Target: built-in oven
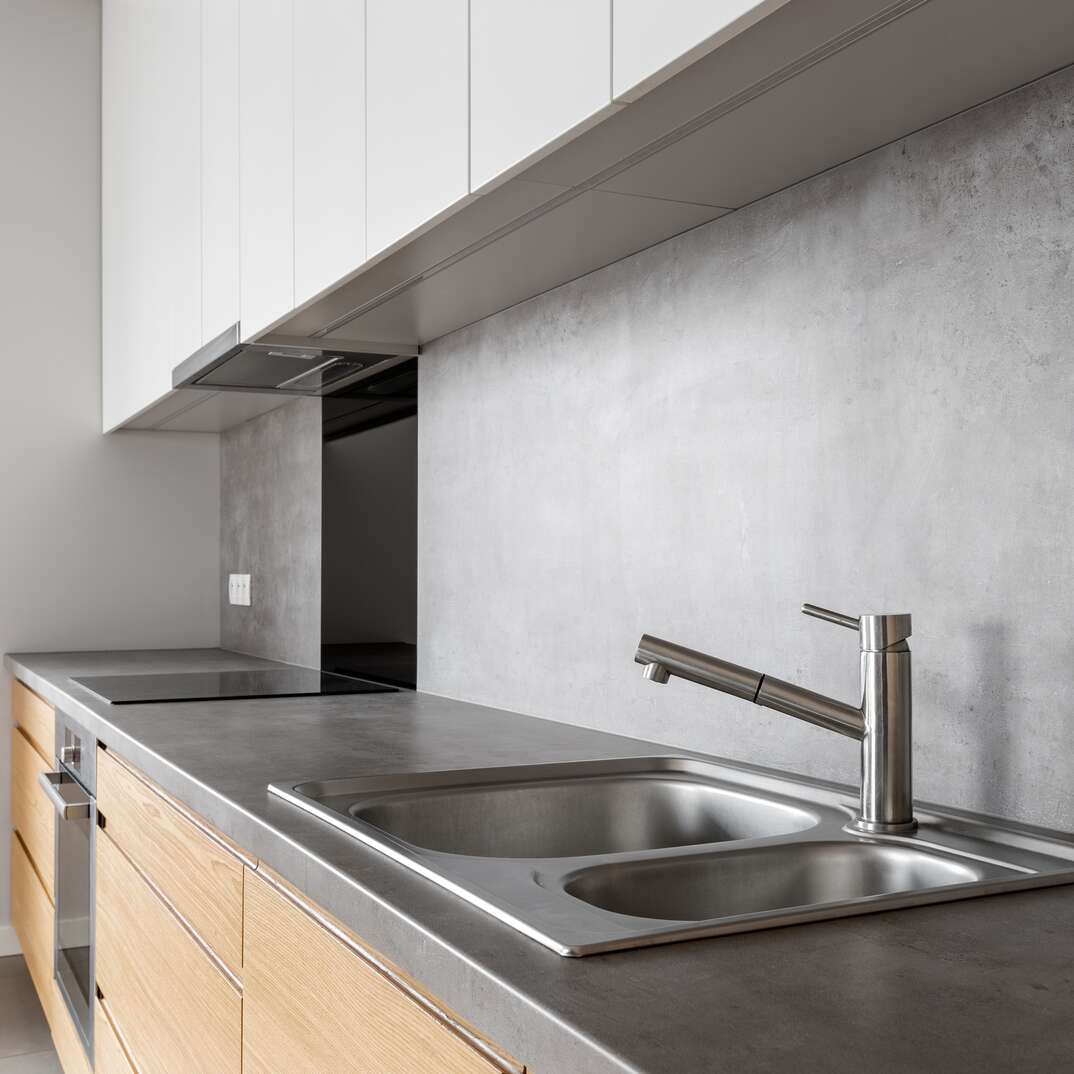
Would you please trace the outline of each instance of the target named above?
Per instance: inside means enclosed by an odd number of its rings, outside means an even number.
[[[96,740],[67,715],[56,710],[56,770],[40,774],[41,784],[56,810],[54,892],[55,896],[54,967],[55,978],[89,1057],[93,1056],[93,1015],[95,992],[94,939],[95,838],[97,825],[96,790]]]

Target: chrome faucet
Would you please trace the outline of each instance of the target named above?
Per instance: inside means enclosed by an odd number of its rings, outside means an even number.
[[[862,769],[859,814],[848,827],[869,834],[907,834],[918,827],[912,811],[911,656],[906,640],[911,634],[910,614],[865,615],[855,618],[805,603],[804,613],[859,632],[862,700],[856,707],[761,673],[648,635],[642,635],[635,657],[649,681],[664,684],[672,675],[724,692],[860,740]]]

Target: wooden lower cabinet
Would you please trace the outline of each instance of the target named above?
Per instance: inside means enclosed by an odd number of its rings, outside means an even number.
[[[96,984],[94,1061],[91,1065],[53,976],[53,807],[37,785],[37,774],[49,767],[33,740],[18,726],[14,730],[11,861],[12,919],[50,1026],[64,1074],[501,1074],[525,1074],[525,1068],[487,1041],[313,904],[123,761],[104,752],[98,755],[98,803],[103,824],[96,832]],[[48,738],[51,709],[20,685],[16,693],[18,708],[40,739]]]
[[[97,750],[97,807],[106,818],[108,835],[234,973],[238,973],[242,963],[242,909],[243,861],[201,820],[182,810],[177,804],[109,750]]]
[[[243,1043],[244,1074],[434,1074],[492,1074],[521,1067],[496,1064],[422,1006],[361,956],[356,948],[316,919],[296,898],[259,874],[248,870],[245,887]]]
[[[12,731],[12,790],[11,805],[13,826],[20,836],[50,898],[55,897],[53,893],[55,809],[38,783],[38,776],[52,767],[40,755],[20,728],[16,727]]]
[[[98,988],[121,1030],[139,1074],[239,1074],[241,1067],[241,990],[217,965],[192,933],[104,831],[97,833],[96,975]]]
[[[91,1074],[91,1068],[80,1038],[53,976],[54,909],[18,835],[12,835],[12,918],[30,974],[51,1030],[53,1042],[65,1074]]]
[[[53,757],[55,752],[55,713],[51,706],[30,689],[17,680],[13,680],[11,701],[13,722],[18,725],[37,751],[46,759]]]
[[[38,783],[38,775],[54,767],[49,761],[54,749],[54,712],[50,706],[17,680],[12,687],[12,712],[16,725],[12,730],[11,814],[14,830],[11,836],[11,917],[30,975],[49,1026],[55,1048],[65,1074],[91,1074],[91,1068],[79,1035],[54,978],[54,854],[55,810]]]
[[[43,1003],[50,998],[53,973],[54,911],[53,906],[18,834],[12,832],[11,845],[11,904],[12,922],[19,940],[30,975],[36,990]]]

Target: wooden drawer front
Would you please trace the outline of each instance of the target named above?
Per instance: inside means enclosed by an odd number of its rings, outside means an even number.
[[[37,753],[24,733],[18,728],[14,728],[12,735],[12,824],[19,834],[34,866],[41,878],[49,898],[54,900],[53,880],[55,849],[54,843],[55,809],[38,783],[38,774],[51,770],[51,766]]]
[[[49,1019],[55,1049],[59,1057],[64,1074],[94,1074],[81,1039],[57,984],[54,979],[51,983],[51,1013]]]
[[[94,1027],[94,1074],[136,1074],[121,1044],[106,1010],[98,999],[95,1004]]]
[[[243,1025],[244,1071],[270,1074],[321,1071],[337,1074],[415,1074],[450,1071],[454,1074],[492,1074],[501,1070],[454,1033],[264,879],[250,871],[246,881]]]
[[[235,973],[241,968],[243,864],[233,853],[201,830],[146,780],[135,774],[107,750],[98,750],[97,783],[97,807],[105,817],[109,836],[146,875],[211,948]]]
[[[14,722],[19,725],[35,748],[50,765],[55,754],[55,716],[53,708],[22,683],[14,679],[12,686],[12,710]]]
[[[97,833],[96,978],[106,1006],[122,1029],[132,1059],[141,1074],[239,1074],[241,1054],[241,997],[238,991],[104,832]]]
[[[13,832],[11,842],[11,876],[12,922],[19,940],[35,988],[47,1015],[50,1001],[53,969],[54,915],[53,907],[19,837]]]

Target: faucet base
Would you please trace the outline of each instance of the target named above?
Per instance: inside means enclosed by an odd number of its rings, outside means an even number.
[[[859,817],[844,826],[844,830],[854,833],[878,835],[911,835],[918,829],[918,821],[912,817],[908,822],[890,823],[865,821]]]

